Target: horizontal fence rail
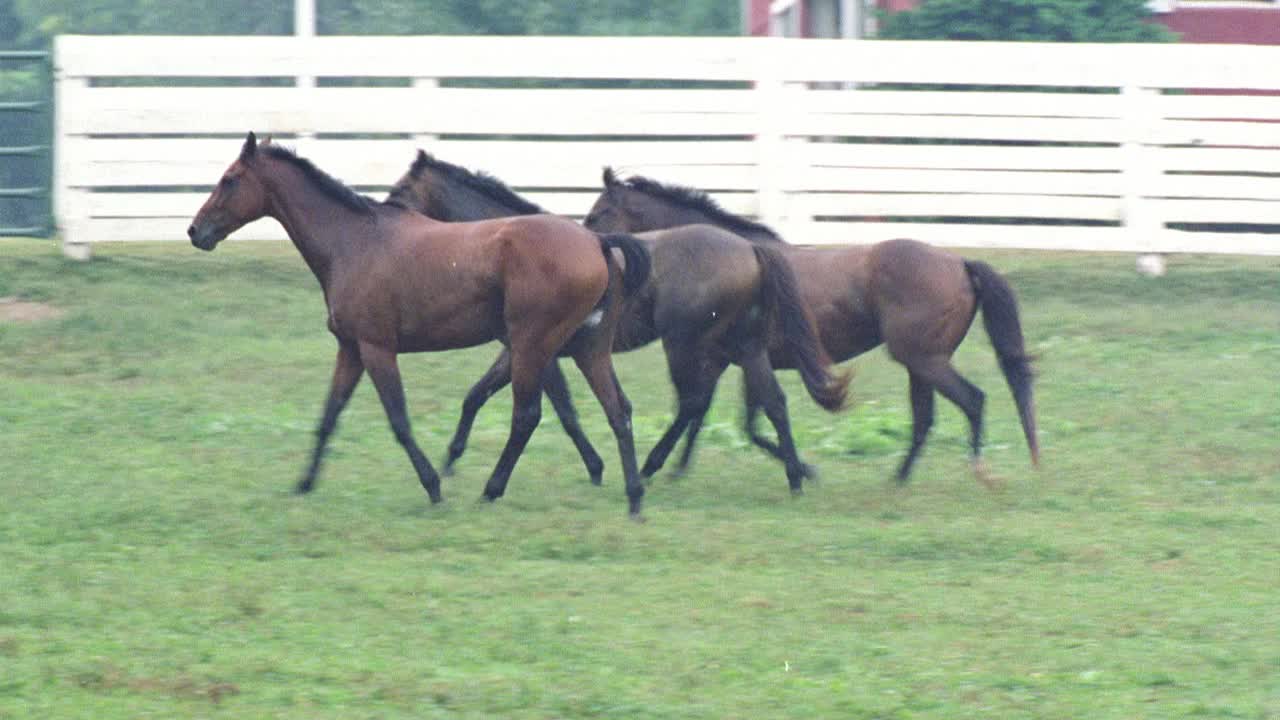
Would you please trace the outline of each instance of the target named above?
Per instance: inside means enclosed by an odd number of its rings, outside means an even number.
[[[840,41],[763,38],[369,37],[146,37],[62,36],[56,42],[56,217],[69,253],[103,240],[185,239],[185,226],[250,129],[275,136],[355,188],[379,198],[422,148],[447,161],[490,172],[548,210],[581,218],[599,192],[602,166],[704,189],[728,209],[771,222],[793,243],[863,243],[908,236],[941,245],[1049,249],[1280,254],[1280,94],[1280,48],[1249,46]],[[243,238],[282,238],[278,224],[261,220],[236,233]]]

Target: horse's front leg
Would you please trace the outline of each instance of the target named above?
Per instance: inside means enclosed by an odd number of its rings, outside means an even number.
[[[445,476],[452,475],[454,463],[463,455],[476,416],[487,400],[511,382],[511,355],[509,349],[504,348],[491,366],[481,378],[469,391],[465,399],[456,430],[448,448],[448,455],[442,471]],[[544,389],[566,433],[574,443],[587,470],[592,484],[601,485],[604,463],[581,429],[566,380],[557,362],[553,361],[543,374]]]
[[[476,416],[487,400],[511,382],[511,357],[509,349],[503,348],[499,355],[481,378],[472,387],[467,393],[455,433],[448,447],[448,456],[444,464],[443,472],[446,476],[453,474],[453,466],[465,451],[470,432]]]
[[[541,378],[548,364],[554,362],[554,354],[538,347],[539,343],[513,339],[511,374],[513,401],[511,427],[507,442],[485,487],[482,498],[491,502],[503,496],[513,470],[528,441],[541,420]]]
[[[573,405],[566,379],[557,361],[554,359],[543,374],[543,391],[550,400],[564,430],[574,443],[587,470],[592,484],[601,485],[604,463],[586,436],[579,423],[575,407]]]
[[[296,487],[296,492],[300,494],[309,493],[314,487],[319,468],[330,437],[336,427],[338,418],[354,391],[364,371],[358,345],[340,342],[339,348],[329,392],[320,422],[316,431],[316,442],[309,465],[302,479]]]
[[[361,359],[374,383],[396,439],[406,451],[424,488],[434,504],[442,500],[438,475],[418,446],[412,435],[401,378],[395,352],[363,341],[359,347]]]

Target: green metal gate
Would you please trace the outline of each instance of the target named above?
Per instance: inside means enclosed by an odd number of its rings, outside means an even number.
[[[50,53],[38,51],[0,51],[0,236],[52,236],[53,230],[51,199],[52,151],[52,77]]]

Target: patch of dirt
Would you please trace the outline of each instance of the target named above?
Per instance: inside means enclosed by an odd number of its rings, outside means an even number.
[[[65,311],[45,303],[24,301],[16,297],[0,297],[0,322],[35,322],[55,319],[64,315]]]

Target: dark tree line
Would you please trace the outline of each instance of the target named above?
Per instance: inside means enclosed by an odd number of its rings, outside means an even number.
[[[626,34],[731,35],[740,32],[738,0],[492,0],[317,0],[317,23],[320,34]],[[287,34],[292,31],[293,3],[289,0],[72,0],[0,0],[0,46],[18,44],[39,45],[58,33],[167,34]]]
[[[917,9],[885,17],[880,37],[888,39],[943,39],[966,40],[1083,42],[1155,42],[1176,40],[1176,35],[1163,26],[1149,21],[1150,15],[1145,0],[926,0]]]

